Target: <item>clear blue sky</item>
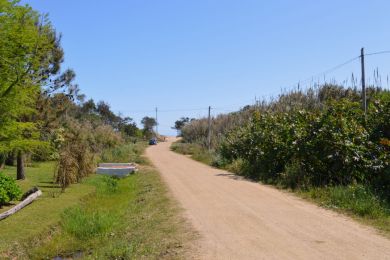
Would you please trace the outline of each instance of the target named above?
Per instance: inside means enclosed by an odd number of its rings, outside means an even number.
[[[138,124],[143,115],[154,116],[154,108],[159,107],[159,131],[165,134],[174,134],[170,128],[180,116],[198,117],[206,115],[208,106],[215,107],[214,114],[236,109],[253,102],[255,98],[275,96],[283,89],[287,89],[301,81],[358,55],[362,46],[368,53],[390,49],[390,0],[307,1],[211,0],[123,0],[107,1],[85,0],[23,0],[34,8],[49,15],[56,29],[63,34],[62,44],[65,50],[65,67],[73,68],[77,74],[77,82],[88,97],[109,102],[113,110],[132,117]],[[384,78],[390,71],[390,55],[367,56],[368,78],[377,66]],[[341,81],[354,74],[360,77],[358,60],[326,76]]]

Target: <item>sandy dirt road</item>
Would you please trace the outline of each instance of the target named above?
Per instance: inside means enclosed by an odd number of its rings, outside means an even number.
[[[318,207],[293,196],[270,187],[238,179],[227,172],[212,168],[170,151],[169,147],[174,139],[170,138],[168,142],[149,147],[146,152],[153,164],[157,167],[174,196],[184,209],[185,215],[200,234],[198,249],[193,258],[202,259],[390,259],[390,240],[379,235],[372,229],[359,224],[346,217]]]

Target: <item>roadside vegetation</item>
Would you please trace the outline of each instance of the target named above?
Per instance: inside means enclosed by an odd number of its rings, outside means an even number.
[[[52,259],[56,257],[69,258],[116,259],[149,258],[174,258],[182,256],[186,239],[191,235],[185,230],[182,220],[177,217],[177,209],[168,195],[158,175],[142,155],[146,146],[146,140],[154,135],[155,118],[145,117],[142,121],[143,129],[139,129],[133,119],[113,112],[108,103],[85,98],[76,82],[76,73],[70,69],[63,69],[64,51],[61,46],[61,36],[50,21],[48,15],[39,13],[27,5],[23,5],[18,1],[0,0],[0,213],[8,210],[20,202],[24,193],[35,187],[42,191],[42,196],[20,211],[1,221],[0,259]],[[119,179],[94,175],[98,162],[135,162],[140,170],[127,178]]]
[[[173,143],[171,147],[171,150],[181,154],[187,155],[191,157],[191,158],[195,160],[209,165],[213,165],[216,161],[214,157],[214,153],[208,151],[206,148],[199,144],[193,143],[187,143],[180,141]]]
[[[165,187],[158,174],[141,156],[146,146],[144,142],[135,144],[129,144],[105,152],[106,156],[122,161],[126,159],[141,163],[139,171],[124,179],[117,179],[105,176],[95,175],[90,175],[77,184],[71,184],[63,193],[61,186],[53,182],[53,171],[56,164],[52,162],[38,163],[26,168],[26,178],[16,182],[24,192],[32,186],[36,186],[43,191],[43,196],[38,200],[16,214],[0,222],[1,234],[8,234],[0,239],[0,258],[35,259],[53,259],[53,257],[94,259],[98,258],[115,259],[150,258],[165,258],[169,259],[182,258],[193,235],[182,218],[178,217],[179,209],[170,198]],[[2,173],[6,176],[14,177],[16,167],[6,167]]]
[[[365,117],[360,101],[361,93],[356,89],[329,84],[313,89],[294,91],[280,95],[278,99],[268,102],[260,102],[253,106],[247,106],[240,111],[219,116],[213,119],[212,136],[212,150],[207,152],[207,119],[192,120],[181,129],[182,141],[173,145],[172,149],[180,153],[189,154],[194,158],[213,166],[224,168],[248,178],[291,190],[326,207],[336,209],[358,217],[390,233],[390,153],[390,92],[374,87],[368,88],[368,113]]]
[[[71,185],[64,194],[61,191],[61,187],[53,182],[53,172],[55,166],[53,162],[47,162],[45,163],[38,163],[31,167],[27,167],[25,180],[16,181],[24,193],[26,191],[32,187],[36,186],[42,191],[43,195],[33,203],[17,213],[5,219],[0,222],[0,227],[2,235],[0,241],[0,258],[10,258],[15,257],[28,259],[27,255],[30,246],[33,246],[45,237],[50,237],[52,232],[56,229],[56,226],[60,220],[62,212],[67,208],[79,203],[82,198],[94,192],[94,187],[88,182],[84,181],[78,184]],[[2,173],[14,179],[16,168],[7,166]],[[8,207],[4,207],[2,210],[8,209]]]
[[[85,199],[82,204],[69,208],[62,214],[60,228],[53,238],[37,250],[31,253],[32,258],[41,259],[46,257],[51,258],[55,256],[70,257],[81,256],[87,259],[137,259],[141,258],[156,259],[162,258],[171,259],[182,257],[186,246],[186,242],[190,235],[184,228],[184,221],[177,217],[178,210],[167,196],[165,187],[156,171],[150,168],[142,167],[138,173],[122,180],[118,180],[107,177],[95,178],[93,184],[97,190],[95,194]]]

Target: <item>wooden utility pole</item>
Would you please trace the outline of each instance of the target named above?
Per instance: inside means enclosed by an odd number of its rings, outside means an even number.
[[[207,139],[208,143],[208,149],[211,150],[211,106],[209,106],[208,111],[208,141]]]
[[[366,95],[365,78],[365,69],[364,64],[365,66],[364,57],[364,48],[361,48],[361,74],[362,72],[361,76],[362,92],[362,109],[364,110],[365,116],[367,113],[367,106]]]
[[[156,118],[155,116],[156,122],[156,138],[158,135],[158,108],[157,107],[155,108]]]

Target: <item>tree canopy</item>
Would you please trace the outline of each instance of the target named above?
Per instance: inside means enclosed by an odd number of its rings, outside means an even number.
[[[17,155],[18,172],[17,179],[24,178],[23,162],[25,154],[34,154],[36,159],[54,159],[64,163],[73,162],[61,167],[61,173],[66,175],[70,172],[69,164],[78,168],[88,164],[92,165],[96,154],[102,150],[113,146],[128,138],[142,136],[132,118],[118,115],[112,111],[109,104],[103,101],[96,102],[91,99],[85,102],[85,95],[81,94],[79,86],[75,83],[76,73],[70,69],[62,71],[61,66],[64,60],[64,52],[61,46],[61,35],[56,32],[47,15],[43,15],[17,0],[0,0],[0,169],[7,157],[12,164]]]

